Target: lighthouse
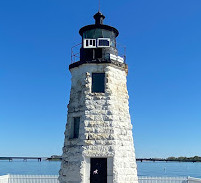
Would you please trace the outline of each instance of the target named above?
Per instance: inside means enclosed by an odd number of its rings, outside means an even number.
[[[100,11],[94,15],[95,23],[81,28],[79,32],[82,38],[82,42],[79,50],[79,54],[72,52],[72,61],[69,67],[71,74],[71,85],[70,98],[68,106],[68,111],[61,167],[59,174],[59,179],[60,183],[138,183],[137,171],[131,121],[129,111],[129,107],[127,85],[128,66],[125,62],[125,55],[121,56],[117,47],[116,39],[119,34],[118,30],[111,26],[103,24],[105,17]]]

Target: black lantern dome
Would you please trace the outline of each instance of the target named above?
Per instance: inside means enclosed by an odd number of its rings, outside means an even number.
[[[113,27],[108,25],[104,25],[103,22],[103,21],[105,18],[105,16],[100,12],[97,13],[93,16],[95,20],[95,24],[85,26],[80,29],[79,33],[82,37],[83,35],[83,33],[89,30],[97,29],[97,28],[110,31],[114,33],[116,38],[119,34],[118,30],[117,29]]]

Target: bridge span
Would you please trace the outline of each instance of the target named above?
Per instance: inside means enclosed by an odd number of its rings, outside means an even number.
[[[40,162],[44,160],[47,160],[49,158],[45,157],[0,157],[0,160],[6,160],[10,161],[17,160],[21,160],[25,161],[30,160],[38,160],[36,161]]]

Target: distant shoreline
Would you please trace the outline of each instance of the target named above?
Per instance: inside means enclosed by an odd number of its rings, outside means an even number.
[[[136,158],[136,161],[145,162],[145,161],[149,161],[156,162],[156,161],[163,162],[194,162],[192,163],[197,162],[201,162],[201,157],[197,156],[193,156],[195,157],[176,157],[160,158]],[[62,159],[62,157],[60,156],[55,156],[57,157],[51,156],[51,157],[46,159],[49,161],[61,161]]]
[[[166,159],[160,158],[137,158],[136,161],[145,162],[149,161],[154,162],[193,162],[193,163],[197,162],[201,162],[201,160],[189,159],[172,159],[164,158]]]
[[[193,162],[193,163],[197,162],[201,162],[201,157],[197,156],[193,156],[195,157],[176,157],[160,158],[136,158],[136,161],[141,162]],[[48,157],[17,157],[0,157],[0,160],[4,160],[13,161],[15,159],[21,160],[20,159],[24,161],[31,160],[31,159],[34,160],[34,159],[40,161],[38,162],[43,161],[60,161],[62,160],[62,156],[52,155],[54,156]]]

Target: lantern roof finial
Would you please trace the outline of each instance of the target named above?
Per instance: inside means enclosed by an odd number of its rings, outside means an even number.
[[[105,17],[100,11],[93,16],[95,20],[95,24],[98,25],[102,25],[103,23],[103,19],[104,21]]]

